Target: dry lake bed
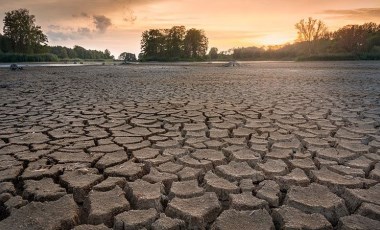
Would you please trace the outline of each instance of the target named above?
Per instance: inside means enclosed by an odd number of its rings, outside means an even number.
[[[380,229],[380,62],[245,62],[239,67],[224,67],[220,64],[163,64],[112,66],[45,67],[27,67],[21,71],[0,70],[0,229],[143,229]]]

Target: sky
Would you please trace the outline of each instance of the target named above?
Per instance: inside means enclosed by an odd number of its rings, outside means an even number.
[[[36,24],[41,26],[49,41],[49,45],[59,45],[71,47],[79,45],[89,49],[103,50],[108,49],[117,57],[121,52],[129,52],[137,54],[140,52],[140,45],[141,35],[144,30],[160,28],[170,28],[176,25],[183,25],[187,28],[203,29],[209,39],[209,47],[216,47],[221,51],[236,47],[274,45],[292,42],[296,37],[295,23],[304,18],[311,17],[324,21],[331,32],[347,24],[361,24],[370,21],[380,23],[380,0],[225,0],[0,0],[0,14],[3,18],[5,12],[16,9],[25,8],[32,14],[36,16]],[[4,27],[1,19],[0,26]]]

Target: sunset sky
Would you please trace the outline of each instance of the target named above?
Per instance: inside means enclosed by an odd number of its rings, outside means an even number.
[[[0,12],[2,19],[5,12],[20,8],[26,8],[36,16],[37,22],[48,36],[50,45],[62,45],[70,47],[80,45],[86,48],[102,50],[108,49],[117,57],[121,52],[125,51],[138,54],[140,50],[140,42],[141,34],[144,30],[152,28],[169,28],[175,25],[184,25],[188,28],[204,29],[209,40],[209,47],[216,47],[220,50],[243,46],[280,44],[293,41],[297,35],[293,25],[300,20],[310,16],[323,20],[332,31],[346,24],[359,24],[372,21],[380,24],[380,0],[233,0],[94,0],[0,0]],[[4,25],[0,21],[1,29]]]

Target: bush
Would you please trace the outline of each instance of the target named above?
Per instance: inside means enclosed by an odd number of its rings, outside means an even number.
[[[48,53],[44,54],[29,54],[9,53],[0,53],[0,62],[55,62],[59,61],[58,57],[56,55]]]
[[[350,53],[339,53],[337,54],[324,54],[309,56],[304,56],[298,57],[297,56],[296,61],[335,61],[354,60],[358,60],[359,58],[358,56]]]

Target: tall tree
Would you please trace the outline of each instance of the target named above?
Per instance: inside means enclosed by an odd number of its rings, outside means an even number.
[[[214,47],[212,47],[209,52],[210,59],[214,60],[218,58],[218,48]]]
[[[323,38],[326,35],[327,31],[327,27],[324,22],[320,20],[314,19],[310,17],[307,20],[303,19],[299,22],[295,24],[295,28],[297,29],[298,37],[298,41],[303,42],[307,42],[308,44],[308,48],[309,56],[312,52],[312,47],[315,42],[316,41]]]
[[[185,26],[175,26],[173,27],[167,31],[166,39],[167,49],[167,55],[172,58],[184,56],[183,55],[184,39],[186,34],[186,30]]]
[[[126,52],[124,52],[120,54],[118,59],[121,60],[123,60],[125,62],[132,62],[137,61],[136,56],[135,54]]]
[[[113,59],[114,57],[115,56],[111,55],[111,53],[107,48],[104,52],[104,58],[109,59]]]
[[[12,50],[12,48],[10,39],[0,34],[0,50],[5,53],[13,51]]]
[[[362,25],[347,25],[339,29],[333,34],[333,38],[335,39],[338,49],[342,49],[347,52],[357,53],[361,52],[368,51],[374,46],[379,44],[377,41],[380,34],[380,26],[375,23],[366,23]]]
[[[196,58],[205,56],[208,48],[208,40],[203,30],[200,30],[193,28],[189,30],[188,30],[185,37],[184,42],[185,53],[186,57],[192,58]]]
[[[5,17],[3,21],[4,26],[3,28],[4,36],[10,39],[13,51],[23,53],[33,53],[38,46],[45,45],[48,41],[47,37],[42,31],[40,26],[35,25],[35,15],[30,15],[28,9],[19,9],[4,13]]]
[[[157,29],[149,29],[151,30],[144,31],[142,35],[141,45],[141,49],[143,54],[145,58],[151,58],[155,59],[159,57],[164,55],[165,47],[165,35],[163,30]]]

